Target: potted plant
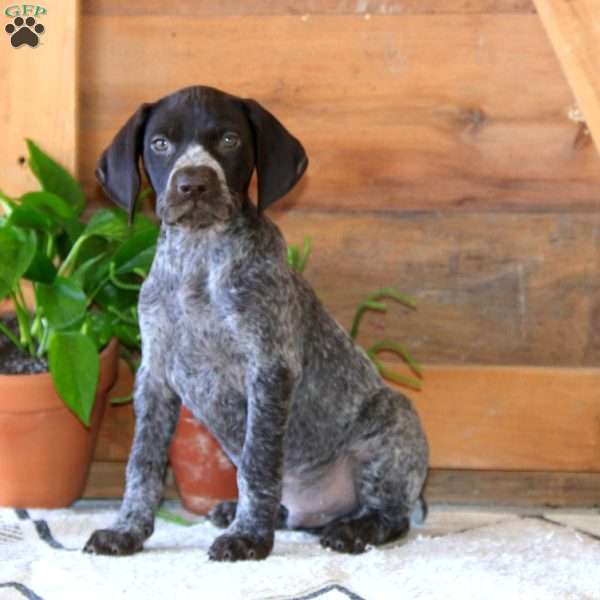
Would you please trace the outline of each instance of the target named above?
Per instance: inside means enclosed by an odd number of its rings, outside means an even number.
[[[186,509],[197,514],[206,514],[217,502],[237,498],[236,470],[210,432],[201,423],[197,422],[187,408],[183,406],[169,452],[170,461],[181,500]],[[395,383],[417,389],[421,387],[422,370],[406,348],[395,340],[384,339],[374,344],[366,350],[366,354],[372,361],[383,377]],[[354,340],[358,336],[360,324],[365,313],[369,311],[385,312],[388,308],[381,300],[385,298],[391,298],[410,308],[415,309],[415,301],[391,288],[383,288],[366,297],[358,306],[352,324],[350,335]],[[306,267],[311,249],[310,239],[306,238],[302,249],[292,245],[288,249],[288,262],[292,268],[302,273]],[[384,352],[391,352],[398,355],[409,367],[415,376],[404,375],[386,366],[378,359],[378,355]]]
[[[158,227],[141,213],[130,227],[124,214],[118,210],[99,208],[85,221],[81,218],[86,206],[83,190],[69,173],[28,140],[29,165],[42,188],[13,199],[0,191],[0,202],[4,213],[0,218],[0,293],[4,314],[0,315],[0,498],[0,505],[57,507],[68,505],[79,496],[84,486],[108,392],[116,376],[118,340],[127,348],[140,347],[136,308],[139,286],[153,259]]]

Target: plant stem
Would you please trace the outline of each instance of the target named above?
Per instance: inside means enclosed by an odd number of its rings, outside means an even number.
[[[87,306],[89,307],[92,303],[93,302],[95,297],[100,290],[101,290],[104,285],[110,281],[110,276],[106,276],[96,287],[88,296]]]
[[[13,302],[19,326],[20,337],[23,348],[26,349],[33,357],[35,354],[35,350],[30,333],[30,322],[28,312],[26,308],[25,303],[21,304],[18,296],[21,288],[17,286],[16,291],[12,291],[10,295]]]
[[[304,237],[303,250],[301,254],[297,270],[302,274],[304,271],[309,258],[310,257],[312,240],[309,236]]]
[[[49,333],[50,329],[47,323],[43,323],[43,332],[40,338],[40,341],[38,346],[37,355],[38,357],[42,357],[46,353],[49,337]]]
[[[406,386],[419,391],[422,387],[420,380],[410,377],[402,375],[392,370],[387,368],[373,356],[370,356],[373,363],[383,378],[398,384]]]
[[[48,238],[46,246],[46,254],[48,258],[52,260],[54,253],[54,238],[52,235],[48,235]]]
[[[137,291],[141,288],[141,284],[137,283],[133,284],[131,283],[123,282],[118,279],[115,269],[115,263],[111,261],[109,268],[109,277],[111,282],[117,287],[121,289]]]
[[[123,312],[113,307],[107,307],[108,312],[118,317],[122,321],[127,324],[137,326],[138,322],[134,317],[130,317]]]
[[[382,312],[386,311],[386,304],[376,302],[368,298],[361,302],[356,311],[353,321],[350,334],[351,338],[355,339],[357,336],[361,320],[367,310],[376,310]]]
[[[74,244],[71,248],[66,258],[59,269],[57,275],[62,277],[68,275],[68,271],[71,266],[74,262],[81,247],[84,242],[86,241],[87,237],[82,235]]]
[[[376,343],[367,350],[367,354],[371,357],[382,351],[392,352],[399,356],[411,369],[414,373],[420,377],[424,376],[420,365],[412,356],[406,348],[393,340],[385,339]]]
[[[19,341],[17,337],[11,332],[9,328],[5,326],[1,321],[0,324],[0,332],[4,333],[17,347],[21,349],[25,349],[23,344]]]

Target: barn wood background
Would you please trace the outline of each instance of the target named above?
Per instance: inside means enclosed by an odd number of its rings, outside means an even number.
[[[95,160],[120,126],[140,104],[186,85],[203,83],[257,99],[275,113],[305,144],[312,163],[301,185],[269,213],[293,244],[311,235],[314,249],[306,275],[336,319],[348,327],[357,302],[379,286],[391,285],[416,297],[419,306],[415,313],[391,304],[387,315],[372,314],[365,319],[360,340],[365,345],[387,336],[402,340],[427,367],[424,392],[412,393],[431,438],[433,471],[428,490],[431,499],[515,503],[595,504],[600,494],[600,401],[598,397],[600,348],[600,264],[599,159],[583,124],[572,118],[575,100],[530,0],[407,0],[201,1],[83,0],[81,4],[79,67],[78,172],[91,199],[104,203],[93,177]],[[86,494],[94,496],[119,495],[132,432],[131,406],[109,409]],[[131,384],[124,370],[116,396]]]

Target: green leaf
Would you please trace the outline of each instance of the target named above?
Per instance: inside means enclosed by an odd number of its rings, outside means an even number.
[[[114,324],[116,320],[114,316],[102,311],[93,310],[88,312],[83,327],[86,335],[92,339],[99,350],[108,344],[108,343],[113,336]]]
[[[60,196],[47,191],[36,191],[24,194],[20,199],[20,204],[26,206],[32,207],[42,211],[56,221],[66,221],[75,219],[77,214],[74,208]]]
[[[72,280],[57,276],[51,285],[41,284],[36,284],[36,298],[37,304],[43,315],[48,321],[51,327],[57,329],[64,329],[75,324],[84,316],[87,306],[87,302],[86,297],[81,287]]]
[[[118,266],[115,265],[115,273],[120,275],[133,272],[138,273],[142,270],[145,274],[149,271],[155,256],[156,248],[153,246],[142,250],[136,255],[126,262]]]
[[[88,288],[88,281],[100,281],[99,277],[99,271],[108,272],[109,261],[107,256],[103,252],[92,257],[81,263],[71,275],[70,279],[80,286],[84,290]],[[99,264],[103,261],[107,264],[103,267]],[[94,287],[93,283],[91,287]]]
[[[10,197],[0,190],[0,206],[3,210],[5,215],[10,215],[15,205],[16,205],[14,199]]]
[[[133,235],[119,246],[113,256],[112,262],[114,263],[116,274],[122,274],[132,272],[138,269],[148,271],[152,263],[156,248],[156,242],[158,235],[158,229],[145,229]]]
[[[111,309],[115,309],[119,311],[123,311],[137,304],[138,293],[134,291],[124,290],[117,287],[113,284],[108,282],[100,289],[95,298],[95,300],[99,305],[108,310]]]
[[[125,345],[134,348],[139,348],[141,344],[141,339],[139,327],[128,323],[118,321],[114,323],[113,329],[114,335]]]
[[[7,221],[10,224],[27,228],[32,228],[47,232],[54,232],[57,228],[56,224],[51,217],[34,207],[22,204],[14,206]]]
[[[37,238],[34,231],[11,226],[5,224],[0,229],[0,298],[7,296],[29,267],[36,253],[37,242]]]
[[[125,213],[111,208],[109,209],[100,209],[91,218],[82,234],[83,236],[88,237],[96,235],[109,239],[123,240],[127,238],[130,232]]]
[[[56,268],[46,254],[38,247],[33,259],[23,277],[29,280],[49,284],[53,282],[56,275]]]
[[[191,526],[196,525],[196,523],[185,518],[162,507],[160,507],[156,512],[157,517],[167,522],[175,523],[176,524],[187,527]]]
[[[136,234],[145,231],[150,230],[155,231],[158,236],[159,228],[155,221],[151,219],[147,216],[141,212],[135,214],[134,220],[131,229],[131,235]]]
[[[48,356],[50,370],[56,390],[69,409],[87,426],[89,425],[94,402],[100,367],[98,352],[92,341],[86,335],[76,332],[55,332],[50,341]]]
[[[304,238],[303,251],[301,261],[299,265],[299,273],[303,273],[311,253],[311,248],[312,240],[308,236]]]
[[[85,195],[80,185],[66,170],[47,155],[31,140],[27,138],[27,144],[29,151],[29,161],[32,171],[40,183],[44,191],[50,192],[60,197],[72,206],[78,215],[81,213],[85,205]]]
[[[287,255],[288,264],[295,270],[298,270],[298,266],[300,259],[300,252],[298,247],[294,245],[290,245],[288,248]]]
[[[85,228],[85,224],[77,220],[67,220],[62,223],[65,233],[60,236],[57,240],[57,248],[58,246],[60,256],[64,259],[68,254],[72,247],[79,238]]]
[[[118,242],[112,242],[100,237],[94,236],[90,238],[80,238],[84,241],[81,244],[75,260],[75,269],[87,262],[91,259],[101,257],[106,261],[107,267],[110,262],[112,254]]]

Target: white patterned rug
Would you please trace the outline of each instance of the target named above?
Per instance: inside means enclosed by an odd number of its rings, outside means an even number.
[[[52,511],[0,509],[0,599],[61,600],[179,599],[226,600],[284,599],[305,600],[479,599],[568,600],[600,599],[600,541],[593,533],[577,530],[577,518],[565,525],[540,517],[521,517],[514,515],[471,516],[460,521],[454,514],[455,530],[441,534],[439,511],[433,510],[428,528],[414,530],[405,542],[371,550],[360,556],[346,556],[323,550],[312,535],[295,532],[277,532],[274,552],[266,561],[228,564],[210,562],[205,552],[219,531],[202,519],[191,527],[158,518],[156,530],[143,553],[130,557],[105,557],[83,554],[80,549],[93,529],[110,525],[114,517],[114,509],[83,502],[73,509]]]

